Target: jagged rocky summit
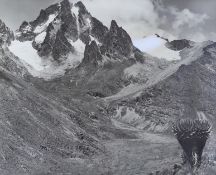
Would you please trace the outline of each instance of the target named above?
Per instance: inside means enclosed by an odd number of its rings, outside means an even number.
[[[81,1],[74,4],[69,2],[68,0],[65,0],[60,3],[55,4],[51,6],[44,10],[41,10],[40,14],[35,21],[27,22],[23,22],[19,29],[16,33],[16,38],[20,41],[32,41],[33,46],[41,57],[47,57],[51,56],[55,60],[61,62],[61,60],[65,60],[70,53],[85,52],[82,49],[93,41],[95,41],[103,55],[107,55],[111,57],[127,57],[132,55],[133,51],[133,45],[130,37],[125,30],[118,26],[116,22],[112,20],[110,30],[105,26],[97,19],[90,14],[85,7]]]

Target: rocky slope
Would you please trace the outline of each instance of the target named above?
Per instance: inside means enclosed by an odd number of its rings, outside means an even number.
[[[126,95],[117,94],[106,99],[109,101],[116,101],[118,105],[118,112],[115,117],[124,120],[139,128],[159,132],[169,130],[171,125],[169,122],[175,121],[177,118],[192,117],[197,117],[201,113],[206,112],[212,109],[205,105],[211,103],[208,94],[207,97],[203,91],[205,88],[208,93],[212,93],[211,98],[214,94],[214,87],[212,87],[214,70],[210,65],[214,65],[214,56],[209,53],[209,48],[214,46],[214,42],[205,42],[191,48],[184,49],[181,53],[182,55],[182,61],[173,64],[169,66],[145,83],[141,85],[137,84],[131,87],[124,90],[129,92],[124,94]],[[134,119],[130,119],[130,114],[136,116]],[[211,116],[215,116],[212,112]],[[208,87],[209,82],[211,85]],[[130,121],[127,121],[128,117]]]
[[[6,26],[4,22],[0,20],[0,46],[2,46],[4,44],[10,44],[13,39],[14,39],[14,35],[12,31]]]

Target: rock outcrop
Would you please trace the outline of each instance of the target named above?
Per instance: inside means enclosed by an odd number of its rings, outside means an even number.
[[[183,50],[183,49],[192,47],[194,43],[195,42],[193,42],[189,40],[183,39],[181,40],[174,40],[170,42],[168,42],[166,43],[166,47],[172,50],[177,51]]]
[[[102,61],[103,58],[101,54],[98,46],[96,42],[94,41],[93,41],[88,45],[86,45],[84,56],[84,58],[82,62],[81,66],[85,65],[86,66],[92,66],[96,68]]]
[[[4,44],[8,44],[7,45],[11,43],[12,40],[14,40],[14,35],[12,31],[6,26],[4,22],[0,20],[0,46]]]
[[[111,23],[110,29],[108,33],[106,35],[104,39],[104,42],[102,46],[102,53],[111,57],[117,57],[117,58],[122,56],[127,57],[131,57],[131,56],[133,52],[133,44],[131,39],[128,33],[121,27],[120,28],[114,19]]]

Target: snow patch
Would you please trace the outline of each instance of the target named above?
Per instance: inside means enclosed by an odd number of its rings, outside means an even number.
[[[113,125],[117,128],[121,129],[125,129],[133,131],[138,131],[138,129],[129,125],[118,121],[114,119],[111,119]]]
[[[83,54],[80,53],[75,55],[76,54],[69,54],[67,59],[60,64],[55,62],[52,58],[47,57],[46,59],[41,58],[37,53],[37,49],[36,51],[32,46],[32,42],[31,41],[21,42],[17,40],[13,41],[9,47],[9,50],[15,55],[20,58],[20,59],[29,72],[32,76],[42,78],[46,80],[52,79],[64,75],[67,69],[73,68],[79,65],[83,58]],[[74,43],[80,46],[80,41],[78,41]],[[83,50],[78,50],[81,51]]]
[[[141,116],[136,113],[134,109],[132,109],[126,108],[126,109],[122,107],[119,107],[117,111],[117,113],[114,117],[114,118],[126,123],[130,124],[137,121],[138,120],[142,118]]]
[[[81,58],[80,56],[72,54],[70,54],[67,59],[61,62],[60,64],[54,61],[53,60],[51,57],[43,60],[43,69],[38,71],[39,70],[37,70],[27,67],[29,71],[32,75],[32,76],[45,79],[46,80],[48,80],[63,76],[68,68],[69,69],[70,69],[75,67],[79,65]]]
[[[68,64],[70,68],[72,68],[76,67],[81,63],[83,58],[83,54],[80,54],[76,55],[71,53],[68,57],[67,61],[68,59]]]
[[[46,29],[51,22],[56,18],[57,14],[51,14],[48,18],[48,20],[44,23],[40,25],[35,28],[34,33],[40,33],[44,31],[45,29],[46,31]]]
[[[79,11],[79,7],[73,6],[71,10],[72,12],[72,14],[73,12],[78,19]]]
[[[78,36],[80,36],[80,32],[79,19],[79,7],[77,7],[73,6],[71,10],[72,14],[74,14],[76,18],[76,22],[78,31]]]
[[[180,51],[174,51],[169,49],[165,46],[166,42],[165,40],[154,35],[133,41],[134,45],[142,51],[147,53],[155,57],[162,58],[169,60],[180,60],[181,58],[179,52]]]
[[[90,35],[91,40],[92,41],[90,42],[95,41],[98,46],[101,46],[102,45],[97,39]]]
[[[84,15],[83,17],[85,24],[82,29],[83,32],[87,30],[92,28],[91,23],[91,17],[88,15]]]
[[[68,41],[70,42],[72,46],[74,46],[75,49],[78,55],[83,55],[85,50],[85,45],[79,38],[78,40],[74,42],[72,40]]]
[[[42,61],[37,52],[32,46],[32,42],[30,41],[22,42],[15,40],[16,41],[12,41],[11,45],[9,46],[9,50],[15,55],[20,58],[23,62],[28,64],[28,65],[38,71],[43,70]]]
[[[32,26],[30,24],[26,26],[24,30],[25,31],[31,31],[32,30]]]
[[[45,31],[40,34],[36,36],[35,41],[38,45],[39,44],[43,43],[43,42],[45,38],[47,33]]]
[[[147,129],[149,131],[159,132],[163,132],[167,130],[169,127],[169,123],[162,125],[156,123],[150,120],[146,120],[145,116],[141,116],[137,113],[136,113],[134,108],[127,108],[123,106],[119,107],[118,108],[115,116],[113,116],[112,122],[116,127],[124,129],[128,129],[132,130],[130,127],[133,126],[134,129],[133,130],[143,130]]]
[[[86,18],[87,25],[90,29],[91,27],[91,20],[88,16],[88,18]]]

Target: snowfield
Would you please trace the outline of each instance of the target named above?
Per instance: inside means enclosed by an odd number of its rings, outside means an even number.
[[[79,39],[78,40],[74,42],[72,40],[68,41],[70,42],[72,46],[74,46],[75,49],[78,55],[83,55],[84,53],[85,48],[85,44]]]
[[[26,63],[31,66],[31,67],[37,71],[40,71],[44,69],[44,66],[42,65],[42,61],[41,57],[37,54],[37,52],[32,46],[32,42],[30,41],[21,42],[16,40],[14,41],[13,41],[9,47],[9,50],[15,55],[20,58],[22,62]]]
[[[38,44],[44,43],[43,42],[47,34],[45,31],[41,33],[37,36],[36,35],[35,42]]]
[[[68,58],[59,65],[59,64],[54,62],[51,58],[42,58],[38,55],[37,50],[35,50],[32,46],[32,41],[28,41],[22,42],[16,40],[14,41],[13,41],[9,47],[9,50],[16,56],[20,59],[27,69],[32,76],[42,78],[46,80],[52,79],[61,76],[65,74],[66,69],[72,68],[78,66],[79,64],[82,60],[83,59],[84,45],[81,41],[74,42],[73,44],[77,50],[77,53],[68,55]],[[43,31],[36,39],[38,42],[42,40],[42,36],[44,32]]]
[[[142,118],[142,117],[135,112],[134,109],[130,109],[126,108],[124,112],[126,114],[122,114],[122,113],[124,109],[123,107],[119,107],[119,110],[118,108],[117,113],[114,117],[114,119],[120,119],[118,120],[123,121],[123,123],[131,124],[132,123],[135,121],[136,121]]]
[[[169,49],[165,46],[166,42],[165,40],[154,35],[140,39],[136,40],[133,42],[136,47],[142,51],[147,53],[155,57],[162,58],[169,60],[179,60],[181,59],[179,51],[174,51]]]

